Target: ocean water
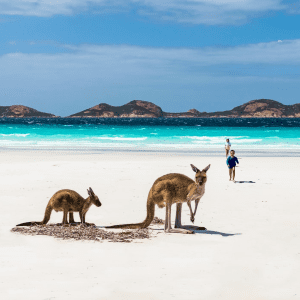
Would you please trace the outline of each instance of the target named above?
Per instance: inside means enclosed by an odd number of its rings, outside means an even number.
[[[173,151],[194,152],[212,150],[224,151],[225,138],[229,138],[232,144],[232,149],[251,151],[255,150],[300,151],[300,119],[207,119],[203,118],[199,119],[92,119],[71,119],[66,118],[44,119],[37,118],[25,119],[0,119],[0,149],[36,149],[81,150],[124,150],[159,151]]]

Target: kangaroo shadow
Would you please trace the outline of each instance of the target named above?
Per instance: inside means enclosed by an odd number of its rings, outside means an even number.
[[[217,231],[207,230],[194,230],[194,233],[199,234],[205,234],[216,235],[220,235],[224,237],[227,237],[237,235],[241,235],[241,233],[226,233]]]
[[[236,181],[233,183],[255,183],[257,182],[251,181]]]
[[[216,231],[208,230],[201,230],[189,229],[195,232],[193,233],[196,234],[205,234],[216,235],[220,235],[224,237],[227,237],[237,235],[241,235],[241,233],[228,233]],[[165,230],[162,228],[151,228],[151,230],[155,231],[159,231],[163,232]]]

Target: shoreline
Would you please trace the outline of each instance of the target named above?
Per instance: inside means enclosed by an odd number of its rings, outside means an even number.
[[[36,153],[40,153],[75,154],[86,154],[90,155],[95,154],[114,154],[143,155],[168,155],[191,156],[191,155],[200,156],[225,157],[225,151],[217,148],[204,148],[195,150],[177,149],[144,149],[120,148],[109,149],[105,148],[79,148],[75,149],[63,148],[20,148],[0,147],[0,153],[19,153],[17,152],[26,153],[32,152]],[[300,157],[300,149],[254,149],[244,150],[246,149],[231,148],[236,151],[236,156],[253,157]]]

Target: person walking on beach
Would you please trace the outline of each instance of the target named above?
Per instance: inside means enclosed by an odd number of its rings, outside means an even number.
[[[225,147],[226,159],[228,157],[231,146],[231,144],[228,138],[227,140],[226,138]]]
[[[230,177],[229,181],[231,181],[231,180],[235,182],[235,171],[236,163],[240,164],[236,156],[235,158],[235,151],[233,150],[230,151],[230,157],[229,155],[226,161],[227,166],[228,164],[229,172],[229,177]]]

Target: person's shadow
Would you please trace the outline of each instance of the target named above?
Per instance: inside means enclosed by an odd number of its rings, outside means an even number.
[[[234,183],[256,183],[253,181],[234,181]]]
[[[224,237],[227,237],[237,235],[241,235],[241,233],[228,233],[216,231],[208,230],[194,230],[194,233],[197,234],[205,234],[216,235],[220,235]]]

